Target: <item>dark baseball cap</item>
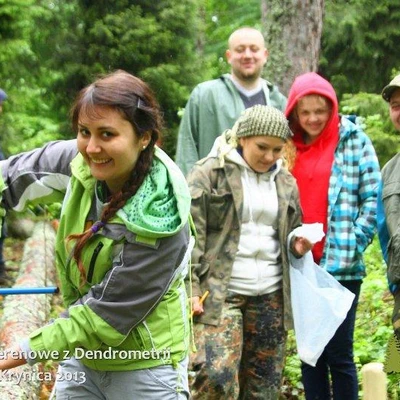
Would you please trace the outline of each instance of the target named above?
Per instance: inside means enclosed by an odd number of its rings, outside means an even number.
[[[5,90],[0,89],[0,104],[5,100],[7,99],[7,94],[3,91]]]
[[[391,97],[393,93],[396,89],[400,89],[400,74],[395,77],[392,80],[388,85],[384,87],[382,91],[382,95],[383,99],[389,102]]]

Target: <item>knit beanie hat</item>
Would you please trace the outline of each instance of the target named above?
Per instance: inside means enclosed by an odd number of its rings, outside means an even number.
[[[284,114],[277,109],[271,106],[260,105],[256,105],[245,110],[237,121],[236,132],[236,138],[261,135],[277,137],[285,141],[293,135],[289,127],[288,122]]]
[[[238,139],[242,137],[259,136],[271,136],[280,138],[285,141],[293,135],[289,127],[286,117],[282,112],[271,106],[260,105],[256,105],[243,111],[241,115],[232,128],[232,129],[225,130],[217,140],[218,142],[216,148],[221,167],[224,165],[225,157],[233,148],[237,148],[238,144]]]
[[[397,76],[393,78],[389,84],[383,88],[382,92],[382,96],[385,101],[390,102],[390,99],[394,92],[396,90],[400,88],[400,75],[397,75]]]

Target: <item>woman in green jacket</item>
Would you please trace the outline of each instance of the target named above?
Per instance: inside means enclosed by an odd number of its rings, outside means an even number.
[[[155,145],[161,129],[161,119],[158,105],[148,86],[139,79],[123,71],[117,71],[99,79],[80,92],[71,110],[73,128],[77,133],[77,140],[52,142],[40,149],[16,155],[0,163],[1,175],[2,208],[21,210],[30,202],[64,200],[57,234],[56,263],[66,311],[51,323],[35,331],[0,358],[0,369],[5,370],[23,364],[52,359],[60,362],[56,385],[57,399],[175,399],[188,398],[187,363],[189,334],[187,302],[184,281],[193,241],[189,222],[190,196],[186,182],[178,167]]]

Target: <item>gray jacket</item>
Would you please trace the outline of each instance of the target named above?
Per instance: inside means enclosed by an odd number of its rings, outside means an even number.
[[[383,182],[382,197],[385,215],[385,219],[389,241],[385,250],[387,250],[388,272],[388,278],[390,283],[398,285],[400,282],[400,175],[399,171],[400,167],[400,154],[398,154],[388,162],[382,170],[382,180]]]

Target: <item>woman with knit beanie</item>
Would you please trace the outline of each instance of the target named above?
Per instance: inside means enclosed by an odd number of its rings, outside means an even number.
[[[194,375],[191,387],[193,399],[278,399],[280,390],[285,350],[286,330],[292,327],[288,262],[288,250],[300,258],[313,246],[307,239],[294,236],[291,232],[301,224],[301,213],[297,188],[294,178],[283,165],[282,157],[285,144],[292,134],[283,113],[270,106],[257,105],[244,111],[232,129],[225,131],[217,141],[209,156],[196,163],[188,178],[192,199],[191,210],[198,236],[192,256],[192,308],[194,316],[195,343],[197,347],[191,361]],[[208,290],[208,296],[202,304],[199,299]]]
[[[298,184],[304,223],[323,223],[325,237],[313,246],[314,261],[331,274],[344,286],[356,295],[346,318],[326,347],[315,367],[302,363],[302,377],[307,399],[327,400],[333,398],[339,400],[358,400],[357,372],[353,359],[353,339],[356,310],[362,280],[366,274],[363,253],[372,240],[376,229],[376,210],[377,190],[380,179],[379,164],[371,141],[358,125],[347,118],[339,116],[337,97],[331,84],[316,73],[306,73],[296,78],[290,90],[287,107],[285,113],[289,120],[297,153],[293,172]]]

